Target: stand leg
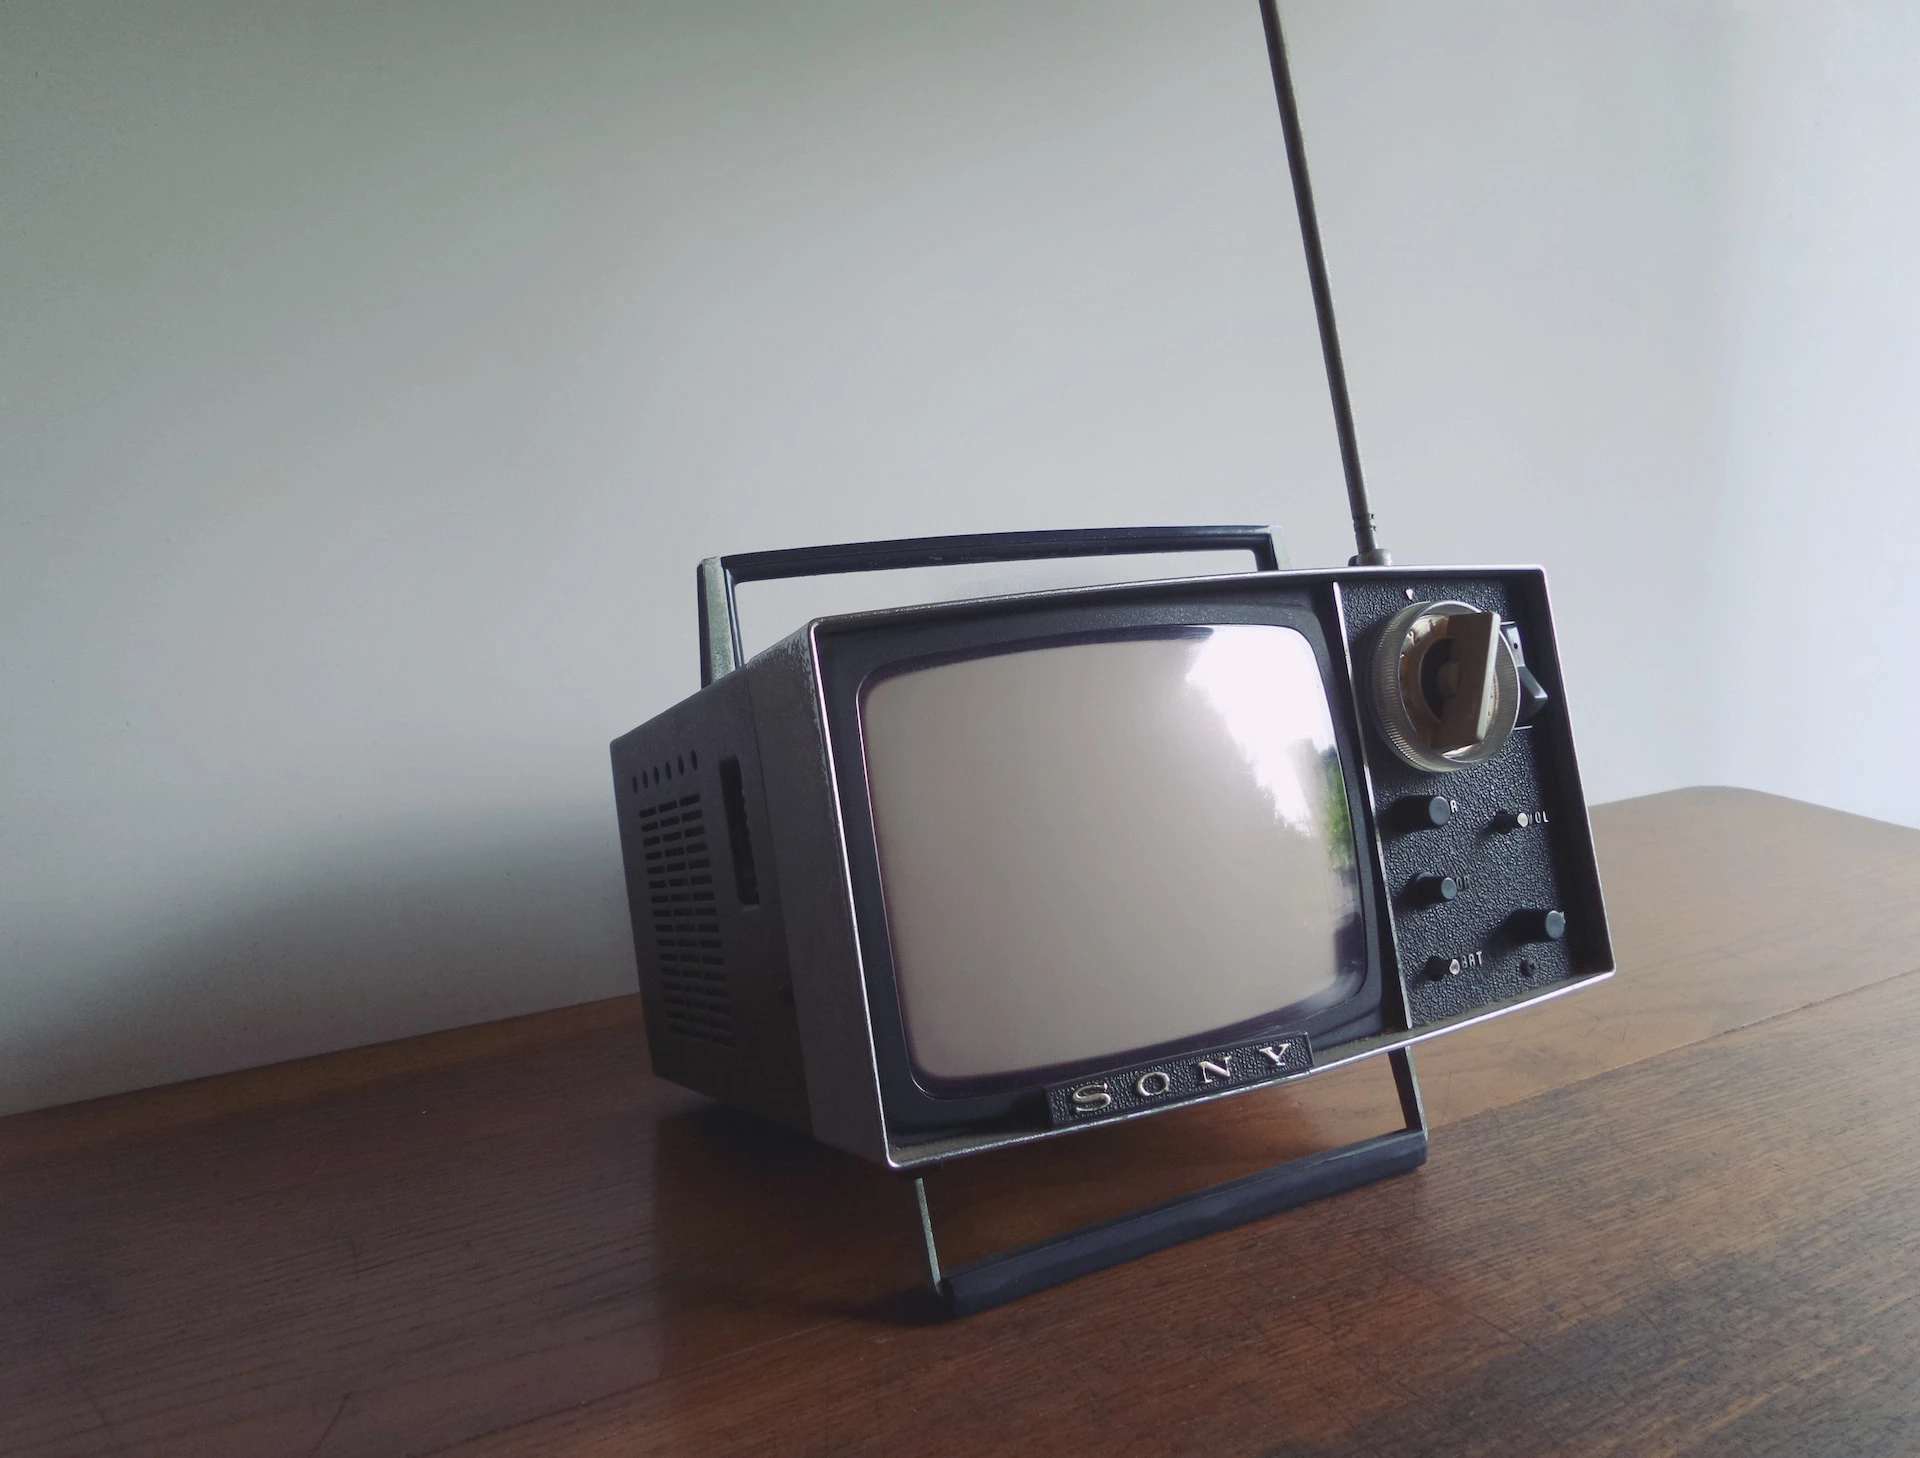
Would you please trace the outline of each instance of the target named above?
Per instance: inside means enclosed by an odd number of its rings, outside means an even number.
[[[1402,1130],[1280,1164],[1256,1173],[942,1271],[923,1179],[913,1178],[930,1286],[955,1316],[971,1314],[1099,1270],[1418,1167],[1427,1160],[1428,1134],[1419,1087],[1409,1052],[1399,1048],[1389,1054],[1406,1127]]]
[[[943,1281],[935,1239],[932,1227],[930,1210],[923,1177],[915,1176],[912,1181],[917,1203],[927,1269],[929,1288],[935,1295],[944,1297]]]

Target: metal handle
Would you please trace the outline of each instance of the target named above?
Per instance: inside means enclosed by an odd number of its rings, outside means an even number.
[[[1281,562],[1271,529],[1264,526],[1179,526],[994,533],[906,539],[738,554],[704,559],[696,570],[703,687],[735,669],[743,659],[734,590],[738,582],[946,565],[1187,551],[1242,550],[1253,553],[1258,571],[1278,571]]]
[[[1287,1162],[1259,1172],[943,1271],[940,1264],[923,1179],[914,1179],[930,1286],[954,1317],[966,1315],[1207,1235],[1419,1167],[1428,1158],[1428,1128],[1410,1053],[1398,1048],[1389,1057],[1406,1128]]]

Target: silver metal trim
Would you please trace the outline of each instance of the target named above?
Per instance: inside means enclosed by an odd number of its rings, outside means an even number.
[[[1294,1085],[1325,1072],[1399,1050],[1409,1049],[1444,1033],[1479,1024],[1537,1004],[1544,1003],[1611,979],[1616,973],[1611,969],[1586,975],[1557,986],[1408,1031],[1395,1031],[1342,1047],[1340,1056],[1303,1073],[1182,1100],[1177,1104],[1145,1108],[1103,1121],[1098,1127],[1107,1128],[1164,1112],[1169,1108],[1184,1108],[1277,1087]],[[1068,1125],[1059,1128],[973,1136],[957,1136],[904,1146],[892,1144],[891,1166],[902,1170],[921,1168],[955,1159],[1078,1132],[1084,1126]]]
[[[1566,664],[1560,653],[1558,636],[1556,631],[1552,639],[1561,692],[1560,712],[1564,722],[1570,752],[1567,771],[1582,810],[1587,850],[1594,878],[1594,886],[1601,910],[1601,926],[1606,932],[1606,954],[1611,970],[1617,970],[1605,900],[1604,886],[1592,833],[1590,805],[1585,794],[1579,768],[1580,760],[1567,688]],[[1540,589],[1548,623],[1554,623],[1550,586],[1544,567],[1536,569],[1540,575]]]
[[[1405,1013],[1409,1002],[1402,968],[1396,921],[1391,913],[1389,884],[1383,849],[1383,841],[1378,829],[1380,809],[1364,741],[1365,726],[1361,679],[1354,661],[1342,587],[1337,580],[1330,585],[1337,626],[1341,637],[1340,650],[1347,667],[1349,692],[1355,716],[1356,746],[1361,781],[1374,831],[1369,837],[1378,898],[1384,908],[1383,916],[1387,929],[1383,951],[1391,951],[1390,959],[1382,958],[1382,980],[1391,975],[1400,989],[1400,1008]]]
[[[775,870],[780,886],[795,1014],[800,1028],[811,1131],[822,1142],[875,1162],[890,1163],[837,787],[833,773],[817,664],[810,635],[794,634],[755,658],[745,669],[760,750]]]
[[[887,1150],[887,1163],[892,1164],[891,1139],[886,1130],[884,1102],[879,1078],[877,1051],[873,1040],[872,1017],[858,928],[858,910],[853,895],[853,883],[831,727],[826,702],[816,633],[809,627],[805,637],[811,677],[812,705],[819,726],[828,801],[831,807],[835,856],[839,883],[843,891],[849,938],[850,963],[859,1003],[868,1077],[863,1091],[870,1094],[872,1111]]]

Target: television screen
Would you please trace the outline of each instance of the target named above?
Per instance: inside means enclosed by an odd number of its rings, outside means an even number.
[[[869,682],[861,700],[861,723],[882,888],[910,1057],[929,1092],[971,1092],[1117,1061],[1162,1045],[1292,1023],[1353,995],[1365,980],[1366,952],[1354,835],[1323,673],[1310,642],[1295,628],[1234,624],[1065,642],[909,667]]]

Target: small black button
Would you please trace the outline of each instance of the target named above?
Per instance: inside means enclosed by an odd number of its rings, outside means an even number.
[[[1444,827],[1451,821],[1451,801],[1445,796],[1429,796],[1413,796],[1402,799],[1393,806],[1390,816],[1392,826],[1404,832],[1413,832]]]
[[[1421,905],[1431,906],[1453,901],[1459,893],[1459,886],[1453,877],[1439,874],[1426,874],[1415,877],[1409,885],[1408,894],[1412,900]]]
[[[1566,921],[1564,914],[1556,909],[1529,909],[1513,913],[1509,923],[1517,939],[1523,942],[1556,941],[1564,936]]]

